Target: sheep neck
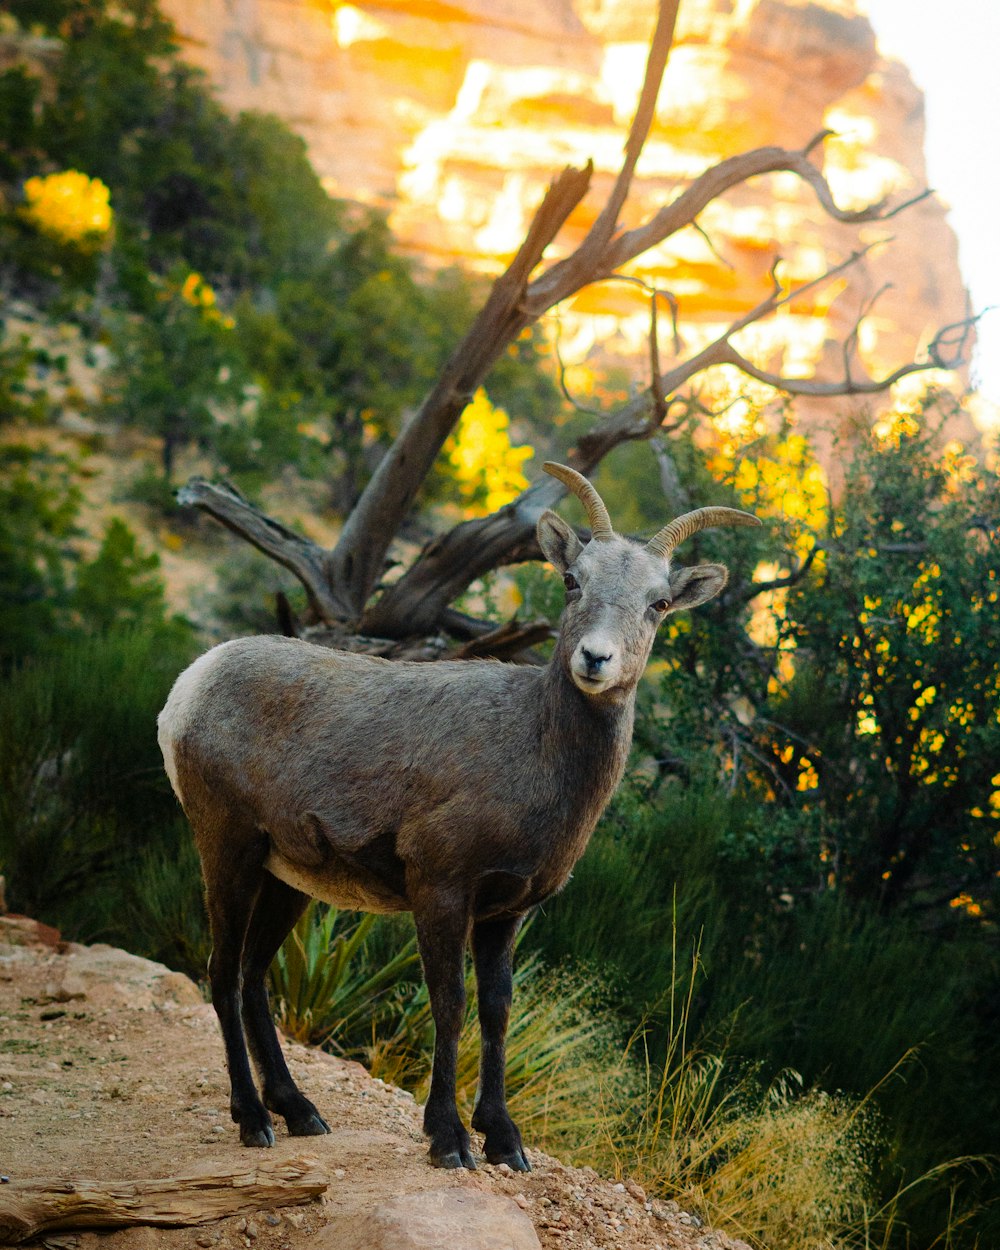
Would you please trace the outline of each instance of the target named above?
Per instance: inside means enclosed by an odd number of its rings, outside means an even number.
[[[602,807],[619,783],[623,774],[633,735],[636,693],[635,686],[620,687],[606,695],[594,696],[584,694],[574,683],[568,669],[568,657],[558,648],[541,682],[540,737],[541,756],[551,761],[564,760],[571,775],[589,777],[596,797],[603,793]]]

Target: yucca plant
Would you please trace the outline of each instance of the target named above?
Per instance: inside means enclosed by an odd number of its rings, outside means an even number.
[[[368,1034],[389,1011],[397,988],[411,976],[419,962],[414,939],[408,940],[383,962],[363,958],[378,917],[368,914],[355,924],[348,924],[337,909],[312,900],[289,935],[271,967],[270,980],[276,1021],[285,1034],[305,1044],[327,1046],[342,1052],[350,1051],[358,1036]]]

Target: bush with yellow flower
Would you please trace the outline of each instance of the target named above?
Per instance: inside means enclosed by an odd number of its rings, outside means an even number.
[[[94,250],[101,246],[111,231],[113,220],[109,189],[101,180],[76,170],[65,171],[29,178],[24,185],[25,204],[22,211],[24,218],[40,232],[58,243],[86,250]]]

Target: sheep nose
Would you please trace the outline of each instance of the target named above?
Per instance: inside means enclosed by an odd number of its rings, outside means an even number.
[[[604,655],[598,655],[583,647],[582,649],[582,655],[587,667],[588,673],[598,673],[605,663],[611,659],[611,653]]]

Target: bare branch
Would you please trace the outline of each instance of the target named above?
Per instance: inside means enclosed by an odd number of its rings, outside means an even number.
[[[196,476],[177,492],[178,502],[184,505],[197,507],[292,572],[304,586],[312,609],[319,619],[335,619],[343,613],[344,606],[327,576],[328,552],[313,541],[298,534],[254,506],[230,483],[213,484]]]
[[[721,611],[727,611],[736,606],[741,606],[751,601],[759,595],[794,586],[809,572],[819,551],[825,549],[823,544],[815,542],[807,555],[796,568],[786,575],[761,582],[745,582],[727,589],[717,602]]]
[[[618,225],[618,216],[630,190],[636,164],[646,141],[655,113],[655,107],[673,38],[680,0],[660,0],[657,21],[647,61],[640,97],[625,148],[625,159],[608,200],[583,242],[572,256],[565,261],[565,280],[576,290],[590,281]]]
[[[494,285],[484,307],[446,365],[439,380],[383,458],[347,520],[328,564],[349,620],[358,618],[381,572],[385,554],[427,473],[477,386],[506,346],[531,322],[520,311],[521,298],[529,275],[539,262],[544,251],[588,189],[592,171],[590,164],[583,170],[567,168],[550,187],[513,262]]]
[[[928,347],[929,360],[902,365],[881,379],[866,378],[858,382],[849,377],[835,381],[824,382],[811,379],[790,379],[756,367],[727,343],[721,346],[717,363],[727,363],[735,366],[747,375],[788,394],[818,397],[883,393],[903,377],[932,369],[955,370],[964,363],[964,350],[975,319],[967,318],[943,328]],[[947,359],[943,353],[943,348],[949,341],[949,335],[959,332],[959,342]]]
[[[657,308],[658,302],[655,290],[650,297],[650,329],[649,333],[650,355],[650,393],[652,402],[651,423],[660,426],[665,422],[668,412],[668,405],[662,389],[659,350]]]
[[[458,659],[481,658],[507,659],[518,656],[531,647],[555,637],[555,631],[549,621],[543,620],[521,623],[516,616],[504,624],[466,643],[455,655]]]
[[[820,170],[807,159],[816,144],[827,136],[825,132],[800,151],[788,150],[776,147],[765,147],[724,160],[703,173],[674,201],[660,210],[649,222],[619,236],[604,257],[607,271],[616,269],[684,227],[693,223],[706,206],[728,190],[754,177],[769,173],[784,172],[794,173],[811,186],[827,214],[839,222],[854,224],[887,220],[928,196],[927,190],[888,210],[883,200],[858,210],[842,210],[836,204],[828,183]],[[557,266],[531,284],[533,289],[549,282]]]
[[[589,408],[581,404],[570,391],[566,375],[567,367],[562,357],[561,342],[561,327],[558,317],[555,322],[555,332],[553,336],[553,349],[557,364],[557,373],[560,389],[564,397],[573,409],[583,414],[596,417],[602,417],[606,414],[601,410]]]
[[[881,295],[891,288],[891,284],[886,283],[863,305],[850,331],[846,337],[843,346],[842,353],[844,364],[844,375],[849,381],[851,377],[851,360],[857,352],[861,325],[870,314]]]
[[[729,261],[721,255],[708,233],[695,218],[690,224],[693,229],[701,236],[712,254],[719,262],[723,267],[731,271],[735,272],[735,266]]]

